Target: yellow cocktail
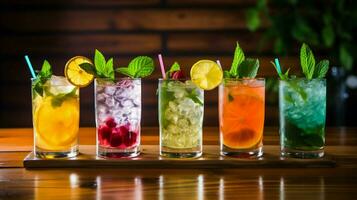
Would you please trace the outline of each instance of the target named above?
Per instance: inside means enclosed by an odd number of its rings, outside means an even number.
[[[36,156],[48,158],[63,157],[75,157],[78,153],[78,141],[79,119],[79,89],[68,82],[66,77],[52,76],[43,86],[40,90],[33,89],[32,95],[33,113],[34,141],[34,149]]]

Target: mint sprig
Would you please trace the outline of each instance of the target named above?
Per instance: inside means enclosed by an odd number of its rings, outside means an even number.
[[[116,69],[116,71],[132,78],[143,78],[147,76],[151,75],[154,70],[154,63],[153,59],[147,56],[137,56],[139,57],[135,57],[129,64],[128,67],[120,67]]]
[[[232,61],[231,69],[229,71],[230,76],[237,77],[239,73],[238,72],[238,68],[241,63],[245,60],[245,56],[243,51],[238,42],[237,41],[234,54],[233,63]]]
[[[174,62],[170,68],[169,71],[166,72],[166,77],[171,77],[172,73],[177,72],[175,71],[180,71],[181,69],[181,68],[178,62]]]
[[[51,101],[52,108],[53,107],[60,107],[65,100],[72,98],[76,98],[77,96],[76,91],[77,93],[77,88],[74,88],[71,92],[67,93],[60,93],[56,95],[54,95],[48,91],[46,91],[46,95],[53,96],[53,97]]]
[[[285,80],[289,79],[289,74],[290,68],[284,73],[283,73],[278,59],[276,57],[275,59],[275,63],[271,61],[269,62],[273,65],[277,72],[281,80]]]
[[[329,62],[328,60],[324,60],[320,61],[316,66],[315,62],[316,64],[315,58],[312,51],[307,44],[303,43],[303,44],[300,50],[300,62],[302,69],[302,71],[305,76],[308,80],[310,80],[314,78],[324,78],[326,75],[328,71],[329,66]]]
[[[244,53],[238,42],[237,42],[234,54],[233,62],[229,71],[225,70],[224,73],[224,78],[255,78],[257,74],[257,72],[259,68],[259,61],[258,59],[246,58],[245,57]]]
[[[100,51],[96,49],[95,51],[94,60],[94,67],[92,64],[88,63],[83,63],[79,65],[81,68],[82,69],[88,73],[91,74],[95,75],[95,77],[100,78],[107,78],[113,80],[114,80],[115,77],[113,65],[113,58],[110,58],[107,62],[104,56]]]
[[[46,82],[47,80],[51,78],[53,71],[52,73],[52,68],[50,64],[47,60],[44,60],[41,70],[38,74],[34,82],[33,89],[35,92],[41,96],[43,96],[43,86]]]

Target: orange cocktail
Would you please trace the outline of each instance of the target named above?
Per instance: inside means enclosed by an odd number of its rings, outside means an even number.
[[[258,157],[263,154],[262,145],[264,123],[265,93],[265,79],[227,79],[220,85],[219,92],[219,112],[220,130],[221,150],[221,154],[242,157],[249,157],[253,156]]]

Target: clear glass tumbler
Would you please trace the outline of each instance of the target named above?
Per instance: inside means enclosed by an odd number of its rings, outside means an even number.
[[[160,155],[163,156],[177,158],[181,158],[198,157],[202,155],[202,129],[204,106],[204,91],[200,89],[189,80],[175,80],[159,79],[158,90],[159,107],[158,107],[160,131]]]
[[[308,158],[319,158],[324,156],[325,132],[326,104],[326,79],[315,79],[309,80],[302,78],[296,78],[298,79],[280,80],[279,85],[279,97],[280,119],[280,133],[281,155],[285,157]]]
[[[219,111],[220,133],[220,137],[221,155],[225,155],[244,158],[249,157],[259,157],[263,155],[263,135],[265,111],[265,79],[260,78],[258,79],[225,79],[219,87]]]
[[[114,81],[106,79],[95,79],[95,104],[97,136],[97,156],[114,158],[127,157],[134,157],[140,155],[140,140],[141,106],[141,79],[122,78]]]
[[[34,139],[34,151],[36,156],[40,158],[52,158],[75,157],[78,153],[78,143],[79,121],[80,114],[79,107],[79,89],[67,82],[66,77],[52,76],[52,78],[45,83],[42,88],[34,88],[36,79],[32,79],[32,109],[33,117]]]

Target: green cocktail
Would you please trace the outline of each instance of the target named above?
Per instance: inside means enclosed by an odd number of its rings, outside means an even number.
[[[326,79],[314,79],[308,80],[304,78],[296,78],[294,79],[280,80],[279,85],[279,96],[280,118],[280,132],[281,152],[283,156],[287,156],[303,158],[312,158],[321,157],[324,155],[325,131],[326,105]]]
[[[204,104],[204,93],[202,89],[200,89],[189,80],[183,81],[168,79],[160,79],[158,88],[159,102],[159,108],[160,140],[160,155],[171,157],[199,157],[202,153],[202,129]]]

